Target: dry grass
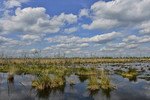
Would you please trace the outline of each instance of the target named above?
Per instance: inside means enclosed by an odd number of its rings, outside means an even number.
[[[0,65],[4,65],[6,64],[7,66],[8,62],[10,64],[47,64],[62,65],[66,65],[81,64],[90,63],[94,64],[101,63],[120,63],[135,62],[141,62],[145,61],[146,62],[150,62],[150,58],[140,58],[142,59],[136,58],[119,58],[121,59],[117,58],[106,58],[108,59],[104,58],[48,58],[50,59],[46,58],[29,58],[25,60],[22,58],[23,59],[19,58],[11,58],[13,59],[8,58],[6,59],[0,59]]]
[[[109,90],[115,89],[115,87],[111,84],[110,79],[105,73],[103,69],[102,68],[101,75],[101,80],[100,87],[105,90],[111,89]]]
[[[14,68],[13,66],[9,68],[9,71],[8,80],[11,81],[14,79],[14,75],[16,71],[15,66]]]
[[[128,71],[121,74],[123,77],[126,77],[130,79],[131,78],[132,78],[138,74],[137,70],[134,68],[129,68]]]
[[[100,86],[99,87],[98,77],[96,76],[91,76],[89,79],[88,87],[86,87],[90,90],[94,91],[95,90],[99,90]]]

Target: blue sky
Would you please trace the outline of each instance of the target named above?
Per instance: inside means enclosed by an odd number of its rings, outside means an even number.
[[[24,53],[28,53],[29,56],[33,56],[33,52],[36,50],[41,51],[41,56],[47,56],[52,57],[55,55],[59,56],[59,55],[63,56],[64,54],[68,57],[75,56],[79,57],[102,56],[111,56],[115,57],[122,56],[140,56],[140,52],[142,56],[150,56],[150,19],[150,15],[149,8],[150,1],[148,0],[92,0],[30,0],[2,0],[0,3],[0,54],[4,54],[8,56],[12,56],[16,57],[20,56]]]

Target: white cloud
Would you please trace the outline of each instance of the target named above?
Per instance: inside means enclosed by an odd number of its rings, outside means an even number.
[[[6,42],[10,41],[10,39],[0,36],[0,44],[6,43]]]
[[[104,47],[99,50],[101,51],[115,51],[117,49],[113,48]]]
[[[81,9],[80,14],[79,12],[79,17],[85,16],[88,17],[89,15],[89,10],[87,9]]]
[[[150,1],[148,0],[115,0],[107,2],[101,0],[93,4],[89,10],[90,10],[91,14],[90,15],[91,20],[92,18],[92,23],[90,24],[83,24],[82,28],[91,30],[94,29],[105,30],[109,30],[123,27],[127,27],[131,26],[134,27],[136,25],[141,23],[142,22],[150,20],[149,18],[150,14],[149,10],[150,8],[149,3],[150,5]]]
[[[107,30],[112,29],[116,27],[119,27],[120,25],[118,21],[117,20],[103,19],[96,19],[98,20],[93,20],[93,21],[90,25],[86,24],[83,24],[82,27],[84,29],[90,29],[88,30],[98,29]]]
[[[128,36],[126,39],[125,37],[122,41],[124,42],[118,43],[108,43],[107,45],[100,49],[100,51],[121,51],[126,52],[124,51],[129,50],[139,48],[144,45],[141,44],[148,43],[150,42],[150,36],[143,36],[139,37],[135,35],[130,35],[132,36]]]
[[[77,43],[79,44],[71,43],[62,44],[64,43],[61,44],[53,45],[49,47],[44,48],[43,50],[55,50],[53,51],[58,50],[63,50],[61,51],[69,50],[76,51],[81,49],[82,48],[87,47],[90,45],[87,43],[80,43],[82,44]]]
[[[146,22],[144,22],[140,25],[137,27],[142,29],[138,32],[141,34],[148,34],[146,35],[150,34],[150,21]]]
[[[49,15],[45,13],[46,11],[46,9],[42,7],[33,8],[29,7],[27,8],[22,9],[18,8],[16,9],[15,14],[14,16],[5,16],[5,17],[0,19],[0,28],[1,34],[6,34],[15,32],[22,33],[32,33],[36,34],[47,33],[55,33],[59,31],[61,27],[65,26],[67,24],[65,23],[72,24],[76,22],[77,22],[77,16],[72,14],[66,14],[62,13],[58,16],[56,15],[53,17],[51,19]]]
[[[41,51],[38,49],[31,49],[30,52],[32,52],[32,53],[37,51],[38,52],[40,53]]]
[[[10,8],[17,7],[21,6],[22,3],[25,3],[29,1],[30,0],[6,0],[8,1],[4,1],[3,4],[4,4],[6,8]]]
[[[119,36],[120,38],[122,34],[118,32],[113,32],[104,34],[100,35],[97,35],[93,37],[92,36],[89,40],[89,42],[93,42],[102,44],[105,43],[116,40]]]
[[[148,53],[150,48],[146,45],[144,45],[150,43],[150,36],[147,35],[138,37],[139,36],[133,35],[128,36],[127,38],[123,38],[122,42],[118,43],[109,43],[103,47],[101,49],[100,47],[100,52],[102,52],[108,54],[112,56],[116,55],[117,56],[140,56],[140,52],[139,50],[143,51],[142,52],[142,56],[149,56]]]
[[[7,45],[13,45],[18,43],[18,41],[14,40],[13,39],[0,36],[0,45],[4,45],[2,46]]]
[[[130,44],[126,45],[126,48],[131,49],[132,49],[136,48],[140,46],[140,44]]]
[[[40,42],[41,41],[41,37],[37,35],[30,35],[26,34],[28,35],[20,35],[19,37],[23,40],[33,40],[35,42]]]
[[[109,43],[107,44],[109,47],[116,48],[122,48],[126,46],[128,44],[124,43]]]
[[[72,33],[77,31],[77,28],[75,27],[70,27],[72,28],[65,29],[64,32],[67,33]]]
[[[71,37],[67,36],[58,36],[47,38],[44,39],[46,40],[50,43],[97,43],[101,44],[116,40],[117,38],[122,36],[122,34],[118,32],[112,32],[110,33],[109,33],[98,35],[88,38],[74,37],[76,36]]]
[[[140,46],[140,44],[136,44],[128,43],[121,42],[123,43],[109,43],[107,44],[107,48],[105,49],[111,49],[116,50],[119,49],[117,50],[121,49],[125,49],[123,50],[128,49],[132,49],[136,48]]]
[[[150,42],[150,36],[146,35],[141,37],[139,37],[135,35],[130,35],[132,36],[128,36],[128,38],[124,38],[123,41],[129,43],[146,43]]]

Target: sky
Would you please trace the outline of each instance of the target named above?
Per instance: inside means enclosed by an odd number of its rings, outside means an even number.
[[[149,8],[150,0],[1,0],[0,3],[0,56],[19,57],[25,55],[31,56],[35,56],[35,50],[43,57],[57,57],[61,56],[72,57],[120,57],[150,57],[150,13]]]

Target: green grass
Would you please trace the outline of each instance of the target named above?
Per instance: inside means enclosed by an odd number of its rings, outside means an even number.
[[[13,81],[14,79],[14,75],[16,70],[14,66],[10,67],[9,68],[9,72],[8,79],[9,81]]]
[[[115,89],[115,86],[112,85],[109,77],[105,74],[104,70],[102,70],[101,73],[101,80],[100,87],[105,90],[110,89],[110,90]]]
[[[78,69],[77,72],[78,75],[98,75],[98,70],[95,68],[94,67],[88,68],[87,68],[82,67]]]
[[[48,71],[43,72],[39,77],[38,80],[33,80],[32,82],[32,86],[35,87],[36,87],[40,90],[46,89],[49,88],[56,88],[64,85],[66,81],[64,75],[65,77],[63,70],[56,70],[56,74],[55,72],[54,77],[50,77],[50,74],[49,76]]]
[[[93,91],[94,90],[99,90],[100,86],[99,87],[98,77],[96,76],[91,76],[89,79],[88,88],[87,86],[88,89]]]
[[[124,77],[130,78],[129,79],[134,77],[134,76],[138,75],[138,73],[136,69],[137,68],[129,68],[128,71],[122,73],[121,75]]]
[[[49,88],[55,88],[60,87],[64,85],[65,85],[66,80],[65,79],[66,76],[70,76],[72,73],[77,73],[77,75],[82,76],[87,76],[85,77],[89,78],[89,83],[87,88],[90,90],[98,90],[99,88],[106,89],[110,89],[114,88],[114,86],[110,84],[110,79],[104,72],[100,72],[96,67],[84,68],[86,67],[76,68],[66,67],[53,65],[49,65],[45,64],[41,65],[42,64],[38,65],[34,64],[35,65],[21,64],[17,64],[17,63],[13,65],[5,65],[4,67],[0,67],[0,71],[9,72],[8,80],[12,80],[14,78],[14,74],[17,73],[25,73],[34,75],[38,76],[38,79],[32,81],[32,86],[37,88],[37,89],[41,90]],[[101,82],[98,82],[98,78],[101,74]],[[74,80],[71,80],[70,85],[72,85],[74,84]],[[50,74],[53,74],[54,76],[55,77],[51,77]],[[83,81],[84,81],[84,78],[80,80]],[[11,67],[11,66],[15,66],[16,67]]]

